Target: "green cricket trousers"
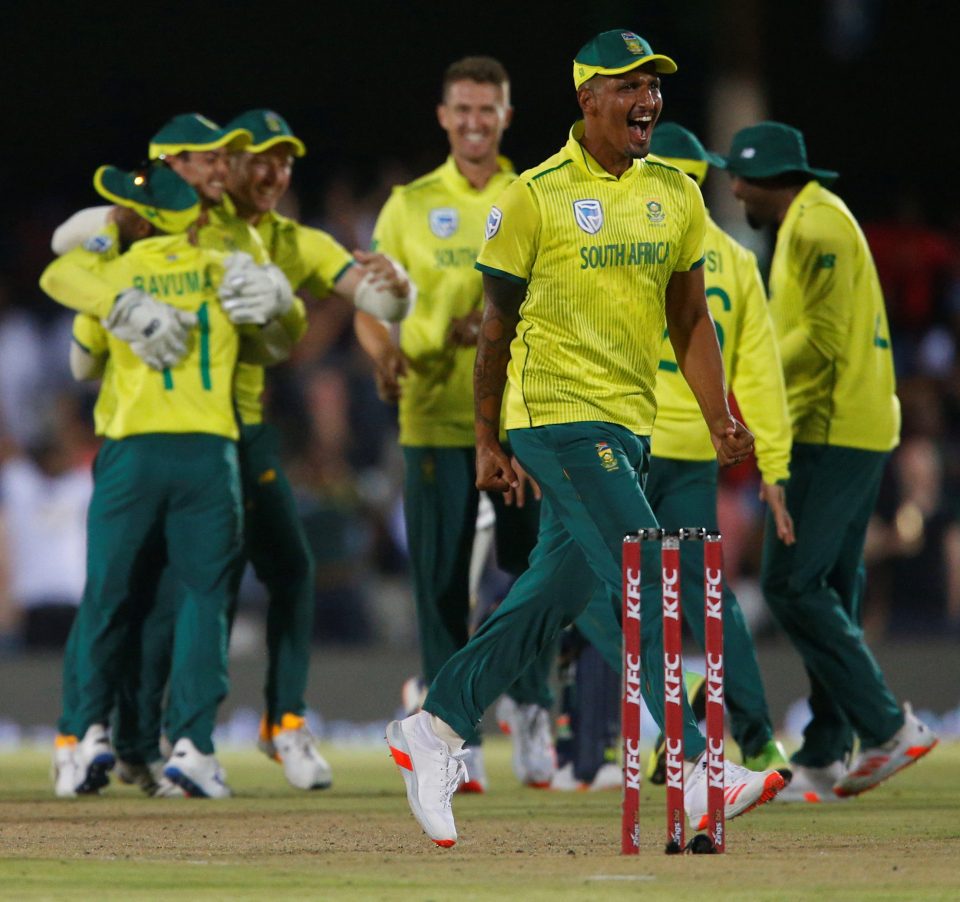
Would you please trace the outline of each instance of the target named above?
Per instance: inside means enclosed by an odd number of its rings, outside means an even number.
[[[788,547],[778,540],[772,516],[768,514],[763,551],[762,585],[773,615],[801,655],[810,680],[812,718],[805,730],[803,745],[793,757],[794,763],[820,768],[840,759],[852,748],[855,733],[866,748],[883,744],[903,725],[904,717],[862,635],[861,620],[863,577],[862,555],[868,521],[874,509],[887,453],[833,446],[794,443],[785,500],[795,523],[796,543]]]
[[[724,671],[725,704],[730,717],[731,732],[745,758],[757,754],[774,735],[752,638],[736,598],[724,578],[723,589]],[[661,527],[672,531],[686,526],[717,530],[717,482],[718,464],[714,461],[679,461],[652,456],[645,486],[645,495]],[[704,636],[703,590],[704,582],[702,543],[684,541],[681,545],[681,603],[685,622],[696,642],[703,648]],[[619,672],[621,633],[607,596],[601,591],[592,599],[588,609],[577,619],[577,627],[603,654],[609,665]],[[654,573],[660,572],[659,544],[644,543],[642,569]]]
[[[476,481],[475,449],[468,448],[403,447],[405,466],[404,510],[415,597],[424,680],[429,685],[449,657],[465,645],[468,639],[469,607],[469,573],[479,499]],[[515,577],[526,569],[529,555],[536,542],[540,515],[539,504],[529,497],[523,508],[503,504],[502,496],[491,496],[496,511],[495,538],[498,566]],[[507,692],[518,704],[533,703],[549,708],[553,702],[549,679],[554,657],[548,651],[520,676]]]
[[[424,707],[448,723],[461,737],[471,735],[487,706],[510,685],[537,656],[555,642],[560,630],[578,617],[602,582],[609,602],[620,597],[622,540],[627,531],[658,525],[642,489],[649,453],[649,438],[635,435],[621,426],[600,422],[586,422],[510,430],[509,437],[515,454],[543,491],[539,538],[526,572],[520,576],[501,605],[460,651],[453,655],[437,674]],[[642,587],[642,627],[643,693],[648,708],[661,726],[663,721],[662,627],[659,593],[659,571],[647,568]],[[704,750],[704,740],[684,696],[685,752],[692,759]]]
[[[238,560],[228,617],[229,626],[235,613],[236,593],[247,559],[268,591],[267,634],[267,671],[265,683],[265,714],[270,724],[279,723],[285,713],[304,715],[315,603],[313,559],[299,518],[293,493],[281,465],[277,430],[269,424],[243,425],[238,450],[244,509],[244,556]],[[170,664],[175,611],[180,587],[170,568],[155,572],[156,600],[134,624],[139,639],[129,644],[130,654],[124,666],[125,679],[118,698],[114,743],[119,758],[134,763],[146,763],[160,756],[158,743],[162,725],[163,700]]]
[[[144,573],[164,552],[181,590],[176,604],[167,723],[168,739],[190,738],[202,754],[213,753],[212,735],[218,706],[227,693],[226,618],[241,542],[240,487],[236,444],[224,437],[202,434],[152,434],[105,441],[94,464],[94,491],[88,515],[87,582],[70,641],[71,649],[65,661],[61,733],[81,737],[92,723],[106,723],[114,705],[137,609],[149,602],[142,593]]]

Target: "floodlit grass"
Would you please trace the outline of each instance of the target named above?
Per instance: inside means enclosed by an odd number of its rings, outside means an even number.
[[[643,850],[638,858],[620,857],[618,793],[559,794],[520,788],[510,772],[508,742],[497,738],[485,746],[492,789],[484,796],[456,798],[454,807],[462,840],[453,850],[439,849],[426,839],[407,810],[402,781],[383,749],[324,748],[336,774],[332,790],[305,794],[287,787],[280,768],[253,751],[221,755],[237,797],[224,801],[147,799],[130,787],[112,786],[101,798],[54,800],[44,751],[0,753],[0,899],[279,899],[421,900],[658,899],[956,899],[960,888],[960,745],[942,745],[922,762],[860,799],[840,804],[802,807],[770,804],[729,824],[727,856],[663,856],[663,791],[646,787],[642,805]]]

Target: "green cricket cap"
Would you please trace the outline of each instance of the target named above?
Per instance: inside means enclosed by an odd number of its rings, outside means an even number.
[[[259,153],[281,143],[287,143],[291,145],[294,157],[303,157],[306,153],[306,146],[293,132],[286,120],[276,112],[266,109],[254,109],[241,114],[235,118],[227,125],[227,129],[243,130],[251,134],[251,143],[242,149],[254,153]]]
[[[726,160],[721,156],[706,150],[702,143],[693,132],[677,124],[670,122],[658,122],[654,129],[650,145],[650,152],[689,175],[699,184],[703,183],[710,165],[726,169]]]
[[[573,65],[574,82],[576,89],[595,75],[618,75],[650,62],[656,63],[656,72],[662,74],[671,74],[677,71],[677,64],[669,57],[654,53],[649,43],[634,32],[622,29],[613,29],[599,34],[584,45],[576,54]]]
[[[129,172],[107,165],[99,167],[94,176],[94,186],[99,194],[113,203],[133,210],[160,230],[169,233],[184,232],[200,215],[200,204],[198,195],[192,187],[168,167],[161,164],[151,164],[137,170]]]
[[[248,130],[241,128],[222,128],[211,120],[197,113],[177,115],[163,125],[159,131],[151,138],[149,146],[149,159],[157,159],[187,151],[206,151],[226,147],[230,150],[240,150],[250,143],[252,136]]]
[[[737,176],[756,179],[769,178],[788,173],[803,173],[827,184],[831,183],[839,177],[839,172],[811,167],[808,162],[804,137],[799,130],[783,123],[767,121],[740,130],[733,137],[729,155],[725,158],[728,171]]]

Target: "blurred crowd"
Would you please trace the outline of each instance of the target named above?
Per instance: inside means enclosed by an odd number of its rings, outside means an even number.
[[[949,227],[934,227],[908,197],[890,219],[863,224],[885,289],[903,414],[902,443],[892,457],[867,541],[868,580],[864,616],[869,635],[895,639],[960,631],[960,217]],[[402,465],[396,441],[396,410],[378,399],[369,362],[354,340],[351,305],[334,297],[309,305],[310,329],[290,362],[268,372],[268,415],[283,433],[288,470],[317,563],[315,640],[326,644],[413,643],[415,617],[408,584],[401,500]],[[72,314],[43,297],[36,280],[51,255],[49,242],[53,229],[73,211],[52,206],[38,210],[0,250],[0,654],[62,647],[84,583],[85,515],[92,485],[89,467],[97,449],[91,417],[95,388],[72,381],[68,366]],[[728,567],[755,632],[761,637],[773,629],[756,585],[764,514],[757,498],[758,474],[750,462],[722,474],[719,504]],[[376,186],[359,188],[348,175],[330,180],[317,216],[299,209],[291,191],[282,211],[332,233],[346,248],[368,248],[375,219],[392,186],[414,175],[397,165],[384,166]],[[265,613],[265,597],[251,577],[243,585],[240,611],[253,624]],[[480,586],[498,587],[495,573]]]

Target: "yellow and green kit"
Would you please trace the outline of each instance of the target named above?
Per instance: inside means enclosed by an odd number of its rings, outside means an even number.
[[[746,422],[755,436],[757,461],[764,481],[773,484],[788,478],[791,434],[782,370],[756,256],[720,229],[708,215],[706,223],[704,271],[706,294],[722,353],[726,378]],[[652,438],[652,454],[645,492],[660,525],[669,531],[691,526],[717,530],[717,489],[718,467],[712,442],[695,397],[678,369],[672,343],[664,337],[656,388],[658,410]],[[735,594],[723,580],[724,646],[726,651],[725,696],[732,733],[744,757],[757,755],[774,735],[753,642]],[[693,543],[681,543],[681,600],[689,627],[698,643],[703,644],[703,571],[702,548]],[[657,567],[652,558],[644,564]]]
[[[520,176],[496,201],[487,219],[486,238],[476,265],[483,273],[527,287],[508,370],[510,392],[506,405],[506,424],[512,449],[543,491],[540,534],[529,565],[495,613],[439,673],[424,706],[463,735],[474,728],[486,706],[583,610],[601,585],[609,601],[621,593],[621,544],[625,532],[657,524],[643,492],[656,405],[654,392],[665,320],[665,290],[673,274],[703,265],[705,209],[697,185],[678,170],[651,160],[636,160],[619,178],[604,170],[580,143],[584,127],[577,123],[562,151]],[[659,581],[648,573],[643,585],[644,698],[657,720],[663,721],[662,669],[653,663],[662,657],[662,625],[657,611]],[[685,718],[687,752],[696,755],[705,747],[688,705]]]
[[[144,565],[166,559],[178,582],[167,729],[171,741],[188,736],[202,753],[211,753],[216,710],[226,691],[226,618],[241,545],[240,487],[235,441],[239,433],[233,410],[233,376],[240,349],[240,335],[221,308],[217,294],[225,255],[192,245],[183,234],[139,240],[127,253],[108,261],[81,247],[65,256],[118,293],[132,285],[141,287],[173,307],[194,312],[198,319],[197,336],[178,365],[160,372],[151,369],[89,316],[77,318],[77,340],[96,357],[105,352],[104,401],[97,410],[97,428],[106,438],[94,465],[95,486],[88,519],[87,583],[65,663],[64,706],[59,732],[81,737],[92,723],[108,721],[127,658],[125,646],[150,599],[144,596]]]
[[[277,428],[263,421],[262,400],[264,368],[239,365],[234,397],[241,422],[240,460],[245,510],[245,556],[270,595],[267,619],[267,672],[264,690],[266,723],[278,726],[286,713],[301,717],[306,713],[305,693],[308,678],[316,596],[314,560],[297,509],[297,503],[283,467]],[[317,300],[327,297],[354,262],[352,255],[329,235],[271,211],[264,215],[255,228],[271,262],[280,267],[295,291],[306,291]],[[300,317],[286,325],[292,338],[299,339],[308,328],[300,299],[295,299]]]
[[[863,582],[862,553],[868,521],[874,507],[886,458],[898,442],[900,420],[889,332],[882,293],[871,253],[860,227],[843,201],[816,181],[808,181],[793,200],[779,228],[770,276],[770,311],[783,364],[793,431],[791,472],[785,497],[796,527],[796,545],[783,545],[768,517],[762,568],[763,590],[775,616],[800,653],[811,679],[812,718],[795,762],[816,768],[841,760],[852,747],[855,733],[866,748],[882,745],[903,725],[903,716],[863,638],[860,625]]]
[[[479,498],[475,485],[472,382],[476,348],[449,345],[446,336],[452,321],[482,309],[482,282],[474,266],[484,235],[484,226],[491,204],[516,177],[507,159],[499,158],[499,168],[481,190],[473,187],[450,156],[439,168],[393,191],[375,225],[373,247],[402,263],[419,290],[416,305],[400,326],[400,346],[409,363],[399,402],[400,441],[405,461],[404,509],[416,604],[424,680],[430,683],[445,661],[467,641],[469,617],[469,572]],[[535,535],[539,508],[534,502],[522,508],[505,508],[499,499],[493,499],[497,509],[497,549],[512,548],[512,560],[501,559],[500,565],[515,575],[524,569],[531,546],[516,538]],[[550,662],[545,660],[510,691],[516,702],[548,705],[552,699],[546,677]]]

